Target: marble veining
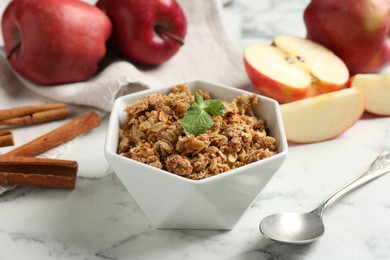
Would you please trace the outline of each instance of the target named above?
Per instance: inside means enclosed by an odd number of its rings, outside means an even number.
[[[258,227],[261,219],[276,212],[305,212],[312,210],[330,194],[362,171],[384,150],[390,150],[390,118],[365,115],[355,126],[336,139],[314,144],[300,145],[291,144],[287,160],[234,228],[230,231],[162,230],[153,228],[140,209],[117,178],[104,162],[102,141],[96,144],[93,140],[104,140],[105,132],[101,130],[75,144],[72,148],[65,152],[64,158],[85,158],[84,146],[93,145],[98,164],[81,165],[80,172],[96,171],[102,178],[79,178],[77,189],[70,191],[25,187],[18,187],[0,196],[0,259],[70,259],[195,259],[296,260],[360,259],[365,260],[390,259],[390,202],[389,197],[390,173],[341,198],[325,212],[325,234],[315,243],[302,246],[285,245],[270,241],[261,236]],[[235,0],[224,8],[226,27],[238,46],[242,48],[252,43],[269,43],[279,32],[305,36],[302,13],[309,0],[280,1],[276,0]],[[102,129],[108,123],[105,119]]]
[[[253,43],[271,43],[275,35],[282,34],[292,34],[300,36],[306,36],[306,30],[303,21],[303,10],[309,2],[308,0],[303,0],[281,1],[273,0],[275,1],[235,1],[229,6],[225,8],[226,16],[239,16],[240,27],[239,32],[235,35],[239,42],[240,46],[244,47]]]

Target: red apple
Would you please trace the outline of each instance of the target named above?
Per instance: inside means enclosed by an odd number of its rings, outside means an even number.
[[[312,0],[305,10],[304,15],[304,19],[307,30],[307,38],[317,42],[325,46],[331,50],[342,59],[343,59],[352,75],[359,73],[370,73],[377,72],[390,62],[390,42],[388,39],[389,35],[390,17],[390,0]]]
[[[143,64],[152,65],[156,65],[164,62],[174,56],[183,44],[183,40],[186,34],[186,26],[187,28],[186,18],[181,8],[175,0],[150,0],[146,1],[134,0],[99,0],[96,5],[104,11],[110,17],[113,22],[113,42],[119,53],[130,60]]]
[[[94,6],[77,0],[14,0],[7,6],[2,19],[2,31],[6,50],[11,66],[21,75],[27,79],[37,83],[50,85],[74,82],[86,80],[93,76],[96,72],[98,63],[106,53],[105,43],[111,32],[111,21],[101,10]]]
[[[263,95],[273,98],[281,103],[286,103],[329,92],[339,90],[344,87],[349,78],[349,73],[346,66],[342,60],[326,48],[316,43],[306,39],[294,36],[286,35],[280,35],[274,38],[272,45],[268,45],[254,44],[247,47],[244,53],[244,62],[247,73],[253,83]]]

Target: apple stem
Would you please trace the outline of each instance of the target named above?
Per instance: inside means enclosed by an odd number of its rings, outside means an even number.
[[[157,26],[156,25],[155,30],[160,36],[164,35],[174,40],[180,44],[180,45],[184,45],[184,40],[180,37],[166,30],[161,26]]]
[[[10,60],[12,56],[16,51],[16,50],[20,48],[21,44],[21,42],[20,42],[16,45],[15,46],[10,52],[7,56],[7,60]]]

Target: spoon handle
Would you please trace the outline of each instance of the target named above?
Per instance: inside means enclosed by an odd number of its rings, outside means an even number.
[[[371,164],[367,169],[348,183],[332,194],[326,199],[314,210],[311,212],[317,215],[322,217],[326,208],[338,199],[349,192],[389,172],[390,172],[390,151],[385,151],[380,154]]]

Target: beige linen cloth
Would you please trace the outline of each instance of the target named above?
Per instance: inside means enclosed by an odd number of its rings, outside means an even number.
[[[129,61],[119,58],[110,62],[93,78],[88,81],[47,87],[34,84],[24,79],[12,71],[4,55],[4,50],[0,48],[0,109],[24,105],[53,102],[65,102],[72,105],[72,109],[75,115],[80,114],[88,110],[97,109],[103,114],[109,112],[116,97],[131,92],[137,91],[143,88],[157,88],[192,79],[204,79],[240,88],[244,88],[250,84],[244,69],[242,52],[232,41],[225,30],[222,17],[222,6],[219,0],[209,0],[205,1],[193,0],[182,0],[178,1],[186,15],[188,24],[185,44],[173,58],[157,67],[149,68],[141,68],[134,65]],[[22,144],[64,123],[63,121],[45,124],[18,128],[14,130],[16,145]],[[73,141],[42,155],[48,157],[55,157],[70,145]],[[0,194],[9,188],[6,186],[0,186]],[[11,148],[0,148],[0,154],[4,153]]]

